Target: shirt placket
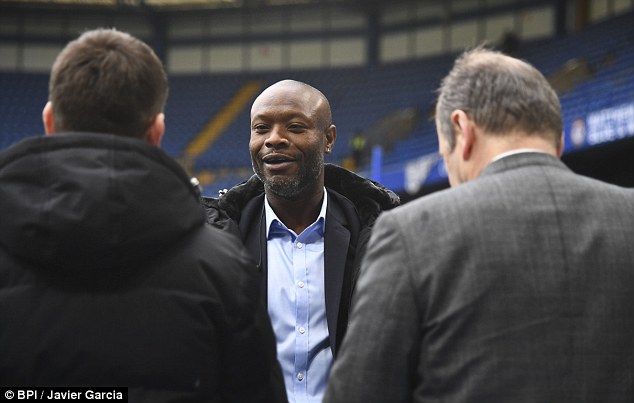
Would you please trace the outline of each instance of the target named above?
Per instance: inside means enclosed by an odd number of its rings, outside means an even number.
[[[294,277],[296,288],[296,331],[297,335],[295,345],[295,388],[296,396],[307,396],[307,380],[308,358],[309,347],[308,336],[309,310],[309,299],[307,279],[306,256],[306,245],[299,241],[293,243],[293,261]]]

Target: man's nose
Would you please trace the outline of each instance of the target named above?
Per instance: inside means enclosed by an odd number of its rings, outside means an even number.
[[[287,138],[283,127],[275,126],[270,130],[269,135],[265,141],[265,146],[269,148],[277,148],[284,147],[288,146],[289,142]]]

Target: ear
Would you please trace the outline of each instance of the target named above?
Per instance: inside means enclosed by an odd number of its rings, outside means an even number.
[[[461,110],[454,110],[451,115],[451,119],[454,131],[456,134],[456,146],[460,146],[460,151],[462,155],[462,159],[466,161],[471,158],[475,139],[475,128],[473,122],[465,112]]]
[[[337,134],[336,130],[336,126],[331,124],[328,128],[326,132],[326,137],[325,152],[329,154],[332,150],[336,141]]]
[[[557,156],[558,157],[560,158],[562,156],[564,149],[564,133],[562,133],[560,138],[559,143],[556,150]]]
[[[45,106],[42,112],[42,117],[44,128],[46,135],[52,135],[55,133],[54,124],[54,118],[53,113],[52,104],[49,100]]]
[[[165,130],[165,126],[164,119],[165,117],[163,113],[157,114],[147,130],[145,134],[145,140],[149,143],[155,146],[160,147],[163,135]]]

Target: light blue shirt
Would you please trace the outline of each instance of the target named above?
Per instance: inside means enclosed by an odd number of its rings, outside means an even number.
[[[326,388],[329,372],[333,361],[326,316],[324,281],[324,234],[327,203],[327,194],[324,188],[324,198],[319,216],[315,222],[298,235],[283,224],[276,215],[265,197],[265,206],[268,266],[268,310],[276,337],[278,359],[282,368],[289,403],[320,403]]]

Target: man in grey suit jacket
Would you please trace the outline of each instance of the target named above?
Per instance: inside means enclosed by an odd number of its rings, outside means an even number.
[[[558,159],[562,150],[562,120],[558,97],[543,76],[527,63],[480,47],[462,55],[441,85],[436,112],[440,152],[445,160],[452,188],[429,196],[382,214],[374,227],[353,302],[348,332],[333,368],[324,402],[335,402],[514,402],[634,402],[634,192],[574,174]]]

